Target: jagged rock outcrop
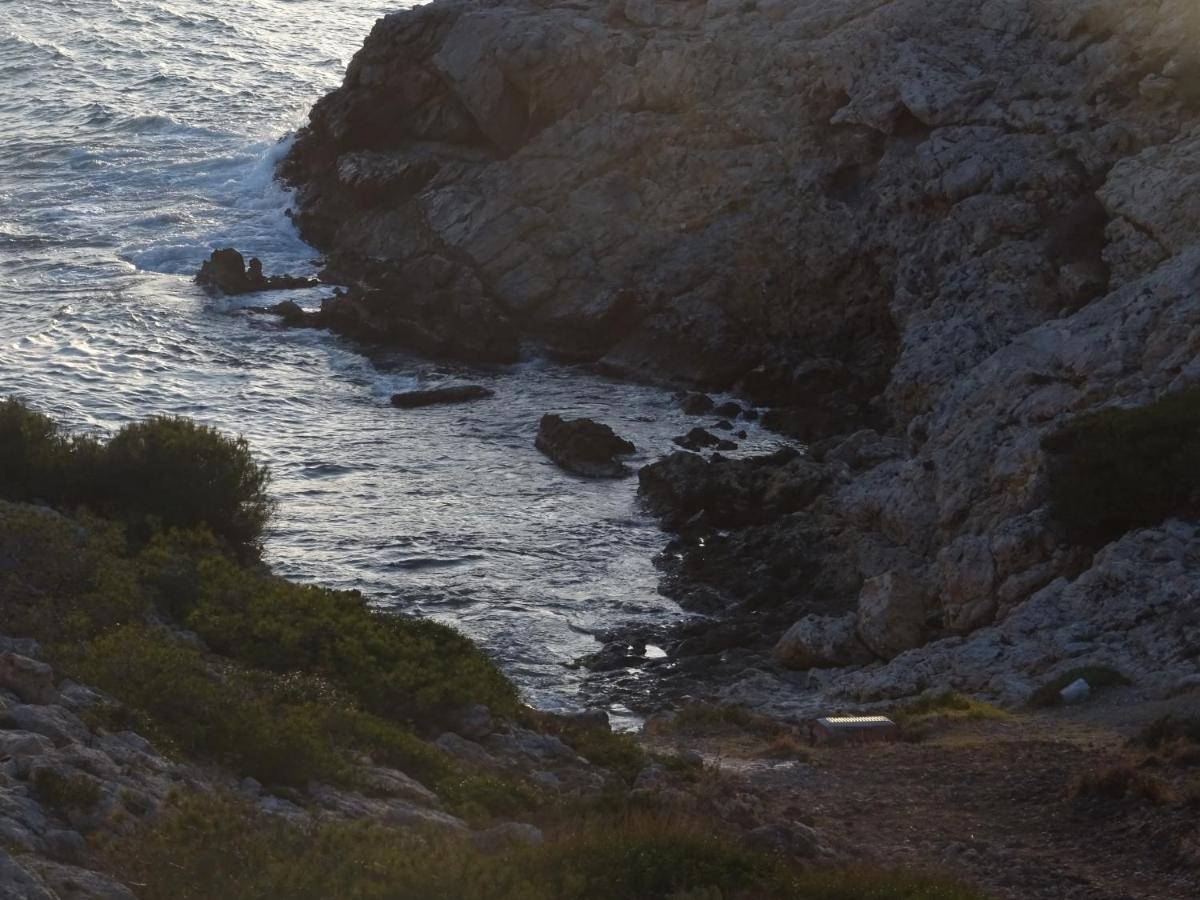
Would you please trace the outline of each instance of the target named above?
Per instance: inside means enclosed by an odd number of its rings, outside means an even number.
[[[858,615],[859,637],[871,646],[873,614],[905,613],[906,638],[875,643],[879,655],[909,659],[914,641],[952,639],[1009,619],[1062,579],[1087,578],[1090,555],[1067,543],[1047,516],[1044,437],[1075,416],[1108,405],[1141,403],[1200,380],[1200,210],[1191,198],[1200,166],[1199,8],[1188,0],[1132,5],[1114,0],[859,0],[838,3],[618,0],[614,3],[452,0],[380,20],[339,89],[318,104],[282,169],[298,189],[296,221],[355,289],[333,305],[365,332],[405,342],[430,322],[477,337],[468,353],[512,355],[521,336],[570,359],[590,359],[635,374],[733,386],[774,407],[767,423],[812,439],[828,473],[819,496],[773,514],[745,512],[760,488],[733,486],[735,522],[685,498],[709,490],[722,462],[672,462],[690,475],[652,480],[678,498],[664,504],[667,526],[685,532],[672,578],[708,583],[709,608],[777,606],[775,638],[804,614]],[[904,581],[906,603],[878,603],[881,577]]]
[[[231,296],[264,291],[297,289],[313,287],[317,284],[316,280],[301,277],[281,275],[265,276],[261,260],[255,257],[246,262],[242,254],[232,248],[213,250],[209,259],[203,262],[194,280],[211,293]],[[272,311],[278,311],[287,318],[291,309],[281,304]]]

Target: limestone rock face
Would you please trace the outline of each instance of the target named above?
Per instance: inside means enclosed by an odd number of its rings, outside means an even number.
[[[765,423],[812,441],[813,457],[732,463],[678,454],[640,473],[642,497],[680,537],[681,579],[718,584],[722,609],[770,610],[766,648],[805,615],[855,616],[863,642],[896,667],[924,640],[942,648],[1001,627],[1099,565],[1060,538],[1047,514],[1047,464],[1041,441],[1075,416],[1113,405],[1137,405],[1200,381],[1200,104],[1194,88],[1200,67],[1200,8],[1190,0],[863,0],[741,3],[668,0],[442,0],[381,19],[350,67],[344,85],[318,103],[281,169],[296,188],[296,221],[353,290],[331,303],[326,320],[361,336],[475,357],[512,358],[523,340],[563,359],[597,361],[616,371],[736,388],[769,410]],[[1126,563],[1148,580],[1164,564],[1148,553]]]
[[[864,644],[882,658],[889,659],[904,651],[922,645],[926,636],[927,592],[911,575],[899,570],[892,570],[869,579],[864,584],[858,599],[857,627],[858,635]]]
[[[1098,553],[1091,567],[1076,580],[1056,579],[1033,595],[997,625],[978,630],[966,637],[952,637],[900,655],[885,666],[849,675],[836,687],[840,696],[869,701],[908,696],[930,688],[971,692],[1011,704],[1024,703],[1036,688],[1073,668],[1095,665],[1117,669],[1143,691],[1169,693],[1184,679],[1197,673],[1200,626],[1196,613],[1200,592],[1195,573],[1200,556],[1200,537],[1195,526],[1177,521],[1131,533]]]
[[[53,670],[49,665],[12,652],[0,652],[0,689],[10,691],[26,703],[47,704],[55,702],[58,698],[58,692],[55,686]]]

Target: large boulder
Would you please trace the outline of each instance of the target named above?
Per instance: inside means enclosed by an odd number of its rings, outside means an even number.
[[[878,656],[888,660],[925,642],[927,632],[928,592],[918,579],[903,570],[893,570],[866,580],[859,595],[857,618],[857,632],[863,643]]]
[[[620,477],[630,474],[630,469],[618,458],[636,452],[635,445],[618,436],[610,427],[586,418],[566,420],[556,414],[546,414],[541,420],[535,443],[537,448],[565,470],[584,477],[607,478]]]
[[[852,612],[841,616],[809,615],[795,623],[780,639],[774,648],[773,655],[780,664],[790,669],[832,668],[870,662],[874,657],[858,637],[856,617]]]
[[[25,703],[45,705],[55,703],[60,696],[55,684],[54,671],[48,664],[11,652],[0,652],[0,689],[10,691]]]

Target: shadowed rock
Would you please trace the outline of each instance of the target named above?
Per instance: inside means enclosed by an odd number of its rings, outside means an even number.
[[[210,259],[204,262],[194,280],[208,292],[232,296],[262,291],[306,288],[316,286],[318,282],[313,279],[283,275],[267,276],[263,274],[261,260],[252,257],[247,266],[242,254],[232,248],[214,250]]]
[[[465,403],[494,396],[494,391],[477,385],[462,385],[442,388],[395,393],[391,399],[392,405],[398,408],[407,409],[436,405]]]
[[[623,477],[631,471],[615,457],[635,453],[635,445],[617,436],[610,427],[586,418],[567,420],[553,414],[547,414],[541,420],[535,446],[562,468],[572,473],[589,477]]]

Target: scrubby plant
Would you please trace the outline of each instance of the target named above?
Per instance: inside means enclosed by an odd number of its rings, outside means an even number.
[[[1133,739],[1133,743],[1157,750],[1166,745],[1174,743],[1187,743],[1200,745],[1200,716],[1183,716],[1168,714],[1156,719],[1142,729]]]
[[[1122,801],[1127,800],[1143,800],[1157,806],[1167,805],[1176,801],[1176,795],[1170,784],[1164,779],[1129,765],[1122,764],[1095,769],[1084,773],[1075,779],[1070,788],[1071,797],[1082,800]]]
[[[655,723],[654,729],[662,733],[697,733],[716,734],[732,732],[751,732],[772,736],[783,731],[779,724],[761,716],[757,716],[744,708],[733,704],[717,704],[696,702],[683,705],[669,719]]]
[[[1126,676],[1111,667],[1101,666],[1087,666],[1070,670],[1038,688],[1031,694],[1029,703],[1033,706],[1047,707],[1059,705],[1062,701],[1061,690],[1080,679],[1084,679],[1093,691],[1116,686],[1127,686],[1132,683]]]
[[[1145,406],[1126,409],[1110,409],[1078,418],[1042,443],[1050,455],[1051,510],[1073,539],[1098,546],[1133,529],[1155,525],[1172,516],[1193,516],[1200,513],[1200,388],[1176,392]]]
[[[256,814],[250,806],[225,796],[185,798],[176,810],[154,824],[104,846],[100,860],[123,881],[138,884],[141,900],[253,900],[285,896],[295,900],[323,900],[331,896],[371,900],[655,900],[720,897],[724,900],[977,900],[978,895],[949,881],[917,875],[858,870],[803,872],[772,855],[755,852],[691,823],[651,813],[583,823],[564,830],[551,831],[542,847],[515,847],[497,854],[480,855],[461,837],[392,829],[371,823],[326,823],[306,829]]]
[[[113,625],[140,619],[149,611],[138,585],[135,567],[125,554],[126,545],[120,528],[96,519],[71,520],[44,508],[11,506],[0,511],[0,632],[34,637],[43,642],[52,643],[85,638]]]
[[[151,728],[149,736],[159,744],[192,757],[214,761],[267,783],[302,786],[311,780],[337,780],[345,766],[336,741],[322,726],[319,707],[273,703],[269,694],[256,685],[253,674],[234,665],[206,658],[202,652],[159,629],[127,624],[73,650],[67,658],[71,671],[87,682],[113,694]]]
[[[525,724],[558,737],[589,762],[607,769],[627,781],[631,781],[649,764],[650,758],[640,743],[632,734],[612,731],[607,724],[590,723],[527,709],[522,711]]]
[[[433,727],[461,707],[482,702],[501,715],[515,713],[518,706],[515,689],[478,645],[448,626],[370,609],[362,595],[297,584],[244,569],[223,556],[208,554],[193,564],[168,556],[167,565],[188,573],[189,587],[168,600],[183,623],[200,634],[212,649],[253,666],[281,673],[300,671],[320,675],[378,716]],[[161,569],[146,576],[161,585],[164,576]]]
[[[55,484],[65,464],[69,451],[69,443],[53,420],[29,408],[13,397],[0,403],[0,496],[15,500],[52,499],[57,489]]]
[[[65,774],[49,768],[35,770],[32,781],[39,800],[49,807],[65,815],[72,812],[91,813],[97,808],[102,798],[102,793],[99,786],[94,780],[83,774]]]

